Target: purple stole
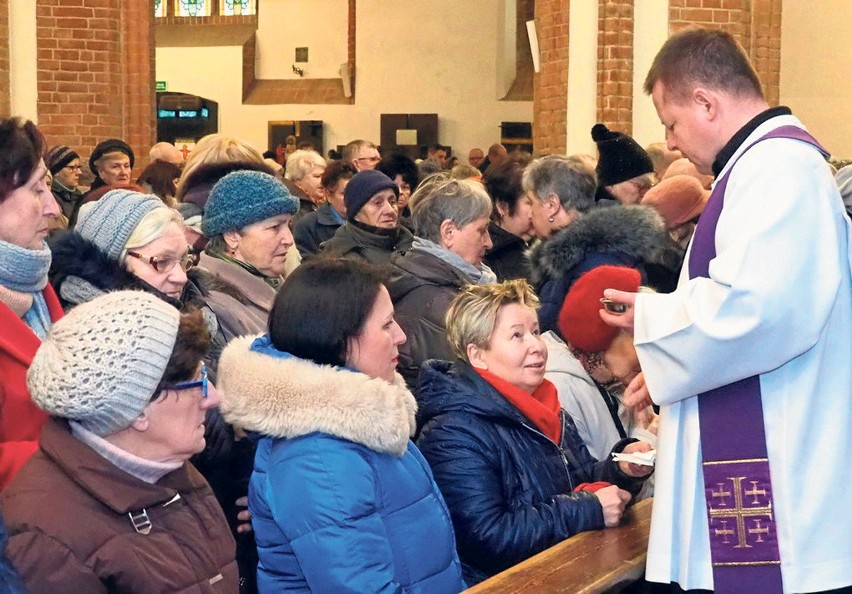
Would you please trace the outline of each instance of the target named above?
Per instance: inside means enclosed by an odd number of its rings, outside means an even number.
[[[752,376],[698,395],[703,471],[715,592],[782,592],[782,580],[764,423],[759,376]],[[694,233],[688,265],[690,278],[702,277],[709,278],[709,263],[716,256],[715,231],[723,206],[728,177],[735,166],[736,161],[715,185]],[[740,156],[760,141],[776,138],[795,139],[812,145],[827,157],[828,153],[810,134],[795,126],[782,126],[770,132],[747,147]]]

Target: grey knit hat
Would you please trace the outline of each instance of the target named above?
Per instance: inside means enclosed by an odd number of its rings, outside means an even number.
[[[174,347],[180,321],[180,311],[160,299],[143,291],[120,291],[107,294],[76,307],[53,325],[46,338],[37,350],[27,373],[27,386],[34,403],[49,414],[79,422],[85,429],[103,437],[130,426],[150,402],[163,376]]]
[[[157,196],[143,194],[125,189],[116,189],[108,192],[98,201],[85,204],[80,209],[75,229],[77,233],[96,244],[109,258],[117,262],[128,240],[140,222],[148,213],[157,208],[168,208]]]
[[[283,183],[271,175],[257,171],[240,170],[230,173],[221,178],[213,187],[205,204],[202,222],[202,232],[208,238],[247,226],[281,214],[295,214],[299,207],[298,201],[292,196]]]

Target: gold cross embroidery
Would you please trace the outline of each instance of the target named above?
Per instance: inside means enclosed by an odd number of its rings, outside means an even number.
[[[734,508],[716,509],[710,508],[709,514],[711,519],[734,519],[736,526],[736,531],[738,543],[734,548],[750,548],[747,539],[747,533],[745,525],[746,519],[766,516],[772,522],[772,510],[771,503],[765,506],[757,507],[743,507],[743,495],[754,496],[757,504],[757,494],[765,495],[765,491],[757,490],[755,481],[751,481],[753,486],[752,491],[743,492],[742,483],[746,477],[729,477],[734,486]],[[756,529],[748,529],[749,533],[758,535],[756,542],[763,542],[762,535],[769,532],[769,528],[763,528],[758,520]],[[723,520],[723,531],[717,531],[717,535],[725,535],[725,543],[728,543],[727,538],[728,533],[726,524]],[[715,497],[716,493],[710,492]]]

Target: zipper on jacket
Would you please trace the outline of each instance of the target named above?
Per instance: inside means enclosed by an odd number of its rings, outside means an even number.
[[[569,462],[563,447],[555,442],[550,438],[538,430],[523,422],[520,422],[521,426],[541,437],[551,444],[556,447],[560,455],[569,485],[571,492],[575,487],[571,475]],[[565,429],[565,419],[564,414],[560,414],[561,428],[560,438],[564,435]]]

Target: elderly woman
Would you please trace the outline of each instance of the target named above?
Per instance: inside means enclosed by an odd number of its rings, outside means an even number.
[[[44,138],[32,122],[15,119],[0,119],[0,490],[5,487],[20,467],[37,448],[38,433],[46,417],[31,401],[25,380],[26,371],[41,341],[45,337],[53,322],[62,316],[62,308],[48,281],[51,253],[45,241],[50,220],[59,215],[60,210],[46,183],[46,167],[42,159],[45,148]]]
[[[516,157],[510,157],[490,167],[483,181],[484,185],[494,204],[489,232],[493,245],[485,257],[485,262],[493,270],[500,281],[523,278],[528,279],[530,275],[530,263],[526,254],[528,243],[534,236],[531,213],[532,201],[523,189],[521,182],[524,168],[526,164]]]
[[[322,182],[327,200],[315,212],[306,214],[293,224],[293,233],[296,245],[304,260],[320,252],[321,244],[333,237],[336,232],[346,221],[345,190],[350,180],[355,176],[356,172],[352,166],[342,161],[332,161],[328,166],[322,176]]]
[[[27,378],[34,402],[50,416],[40,436],[39,449],[0,497],[0,503],[10,536],[7,552],[30,592],[99,592],[146,593],[170,591],[238,592],[238,583],[233,541],[224,517],[207,483],[186,460],[204,448],[204,412],[219,403],[215,390],[207,381],[202,359],[208,344],[208,332],[199,312],[185,315],[161,300],[144,292],[118,291],[79,306],[56,324],[34,357]]]
[[[467,180],[450,180],[441,176],[425,181],[412,198],[412,220],[416,234],[412,248],[405,256],[394,260],[388,287],[396,309],[396,319],[410,339],[400,349],[400,371],[412,388],[417,385],[417,375],[423,361],[433,358],[446,359],[451,357],[450,345],[446,341],[444,319],[451,302],[464,286],[471,283],[487,283],[496,281],[494,273],[482,262],[485,254],[492,244],[488,229],[493,204],[480,183]]]
[[[89,167],[95,178],[90,188],[90,192],[104,185],[125,185],[130,183],[131,174],[135,161],[134,153],[130,146],[122,140],[112,138],[99,143],[92,152],[89,159]]]
[[[632,494],[637,492],[652,469],[606,459],[596,463],[583,444],[570,418],[560,407],[555,387],[544,378],[547,351],[540,337],[536,312],[537,300],[526,281],[520,280],[467,288],[456,298],[447,314],[447,335],[457,358],[456,362],[432,361],[425,363],[420,378],[420,416],[423,424],[418,443],[449,506],[457,537],[459,554],[470,584],[495,574],[579,532],[618,525]],[[615,445],[612,452],[647,451],[649,444],[626,438]]]
[[[354,260],[317,258],[304,264],[287,279],[277,295],[266,336],[233,340],[222,354],[220,381],[226,418],[235,425],[260,434],[249,502],[259,550],[258,581],[260,593],[303,592],[382,592],[441,593],[458,592],[464,588],[449,515],[427,465],[409,438],[415,427],[415,400],[395,371],[399,346],[406,338],[393,319],[393,306],[379,276],[363,263]]]
[[[51,190],[56,199],[69,226],[73,227],[76,222],[77,212],[83,200],[83,195],[79,188],[79,182],[81,171],[79,155],[68,146],[56,146],[49,150],[45,157],[45,163],[52,177]]]
[[[524,172],[523,186],[532,201],[533,228],[543,241],[530,252],[533,281],[542,304],[539,314],[543,331],[556,330],[558,313],[569,289],[579,276],[595,267],[606,264],[634,267],[643,273],[643,283],[663,292],[674,290],[683,252],[667,234],[661,217],[650,206],[630,205],[614,208],[594,208],[595,179],[593,174],[581,160],[569,157],[549,156],[534,160]]]
[[[323,244],[323,253],[333,257],[344,257],[361,259],[373,264],[382,265],[388,264],[392,256],[402,254],[410,249],[413,239],[412,234],[404,227],[400,226],[397,205],[399,194],[399,188],[389,177],[379,171],[367,169],[354,176],[346,187],[344,194],[347,222],[337,230],[334,236]]]
[[[591,130],[592,139],[596,142],[599,156],[596,169],[598,184],[596,200],[606,205],[629,204],[638,204],[644,195],[657,181],[652,160],[644,149],[631,136],[615,131],[610,131],[603,123],[597,123]]]
[[[326,162],[317,152],[310,150],[298,150],[287,156],[285,168],[285,184],[292,195],[299,200],[299,210],[296,216],[296,220],[311,212],[315,212],[320,204],[325,201],[325,191],[322,181],[323,174],[326,168]]]
[[[221,294],[208,301],[222,323],[229,328],[229,337],[258,333],[265,329],[276,291],[284,278],[288,250],[294,243],[290,228],[291,218],[297,211],[297,201],[290,195],[285,186],[271,175],[255,171],[238,171],[226,175],[213,187],[205,206],[202,229],[209,241],[199,263],[200,267],[234,286],[239,287],[241,294],[236,298]]]

